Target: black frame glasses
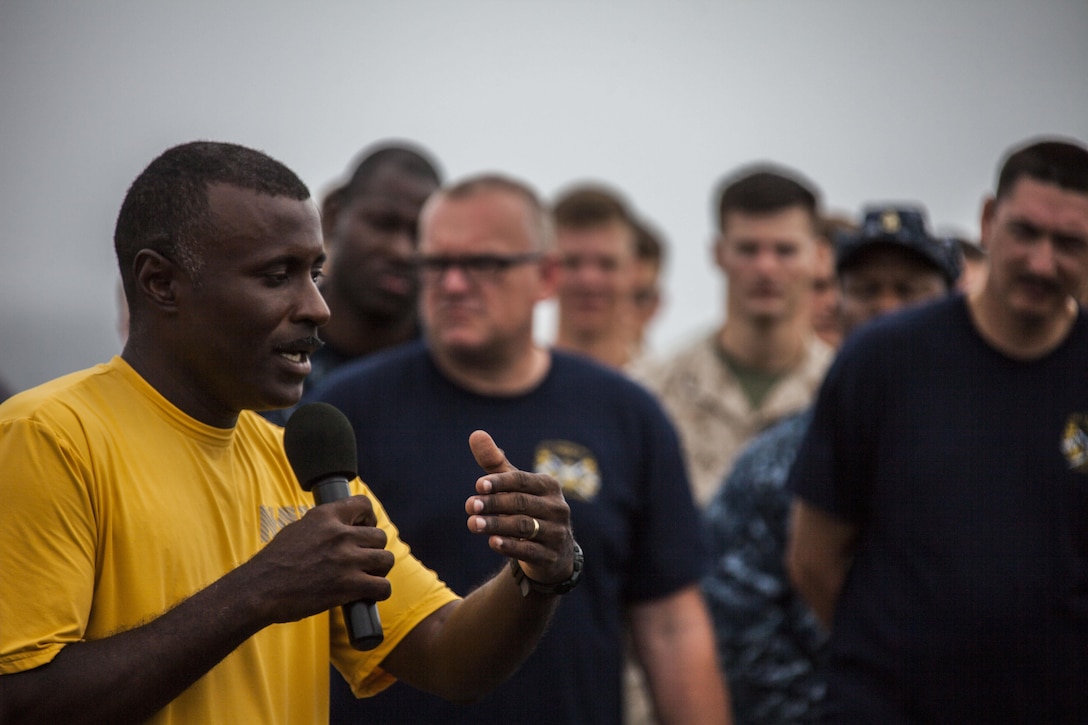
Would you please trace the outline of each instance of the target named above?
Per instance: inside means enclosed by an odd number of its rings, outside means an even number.
[[[451,268],[458,268],[471,282],[488,281],[494,280],[513,267],[538,261],[541,257],[541,252],[529,252],[519,254],[505,255],[495,254],[418,256],[415,261],[416,265],[425,281],[434,282],[442,279]]]

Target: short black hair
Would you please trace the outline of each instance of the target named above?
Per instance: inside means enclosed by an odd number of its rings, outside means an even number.
[[[769,163],[760,163],[743,167],[722,179],[717,186],[717,223],[720,230],[724,231],[724,221],[727,214],[733,211],[757,215],[773,213],[794,207],[801,207],[813,218],[814,226],[820,215],[820,202],[819,193],[815,186],[795,171]]]
[[[385,142],[364,149],[356,158],[353,171],[348,181],[334,192],[340,195],[342,201],[350,201],[362,193],[370,181],[380,169],[390,165],[411,176],[428,180],[440,187],[442,183],[442,176],[437,163],[423,148],[403,142]]]
[[[1007,154],[1000,168],[995,196],[1000,199],[1010,193],[1017,181],[1025,177],[1041,182],[1052,184],[1069,191],[1088,193],[1088,149],[1076,142],[1054,138],[1042,138],[1032,140],[1015,148]]]
[[[144,249],[155,250],[182,266],[195,280],[202,264],[202,243],[214,237],[216,232],[211,218],[208,190],[209,185],[220,183],[273,196],[283,196],[300,201],[311,198],[309,190],[296,174],[280,162],[259,151],[231,143],[196,141],[172,147],[153,160],[131,184],[122,204],[115,226],[114,245],[125,293],[131,305],[135,290],[133,263],[137,254]]]

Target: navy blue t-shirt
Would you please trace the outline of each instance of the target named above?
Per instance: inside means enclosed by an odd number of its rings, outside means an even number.
[[[1083,308],[1069,337],[1055,351],[1036,361],[1013,360],[988,345],[975,330],[963,297],[957,297],[878,320],[849,340],[834,363],[819,394],[814,419],[791,473],[791,487],[802,499],[859,527],[858,548],[836,608],[830,645],[829,707],[835,722],[1088,722],[1088,325]]]
[[[565,597],[539,647],[511,680],[474,706],[454,705],[399,684],[373,698],[356,701],[339,676],[333,678],[332,722],[603,723],[622,721],[623,616],[629,604],[661,597],[698,582],[706,567],[705,552],[676,435],[655,399],[640,386],[617,373],[581,358],[553,351],[550,371],[538,386],[526,394],[509,397],[480,396],[456,386],[438,372],[423,343],[415,343],[341,367],[306,399],[329,402],[344,411],[356,430],[360,477],[373,489],[414,554],[460,594],[469,593],[507,563],[489,548],[485,537],[468,532],[464,504],[481,472],[468,447],[469,433],[480,428],[490,433],[515,467],[551,474],[563,484],[576,536],[587,560],[580,585]]]

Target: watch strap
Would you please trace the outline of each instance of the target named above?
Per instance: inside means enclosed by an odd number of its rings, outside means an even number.
[[[561,582],[546,584],[531,579],[523,571],[517,559],[511,558],[509,562],[511,573],[518,585],[523,597],[527,597],[531,591],[551,595],[563,595],[571,591],[579,582],[584,565],[584,554],[578,543],[574,542],[573,570],[571,576]]]

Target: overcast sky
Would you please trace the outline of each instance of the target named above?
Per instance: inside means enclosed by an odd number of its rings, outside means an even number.
[[[652,334],[654,347],[663,352],[722,318],[722,282],[709,260],[711,189],[721,176],[742,163],[768,159],[796,168],[818,183],[830,208],[853,212],[870,200],[912,200],[926,205],[934,226],[976,231],[980,204],[1006,147],[1034,134],[1056,133],[1088,140],[1088,3],[1084,0],[912,0],[908,2],[825,0],[610,1],[510,0],[305,2],[0,0],[0,282],[0,377],[21,389],[118,353],[112,226],[127,185],[153,157],[169,146],[193,139],[234,141],[263,150],[296,170],[318,196],[341,175],[358,149],[383,138],[407,138],[429,147],[452,178],[485,169],[521,176],[547,197],[575,180],[598,179],[623,189],[635,206],[664,231],[670,243],[666,307]],[[545,309],[539,334],[549,338],[553,321]]]

